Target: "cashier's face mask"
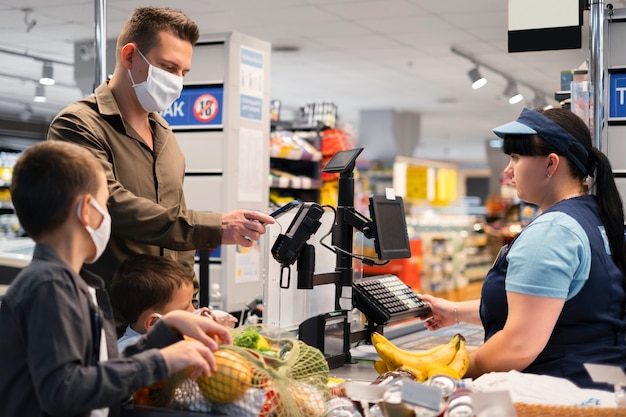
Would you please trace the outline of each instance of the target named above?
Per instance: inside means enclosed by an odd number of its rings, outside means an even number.
[[[137,85],[134,80],[130,68],[128,71],[136,95],[139,102],[145,111],[150,112],[158,112],[167,109],[180,95],[183,85],[183,78],[155,66],[151,64],[141,52],[137,49],[138,53],[149,66],[147,80]]]
[[[108,212],[102,208],[94,198],[91,198],[90,203],[103,217],[99,227],[96,230],[89,226],[85,226],[85,227],[91,238],[96,248],[96,253],[93,258],[85,260],[85,263],[94,263],[101,256],[105,249],[109,240],[111,232],[111,218]],[[81,218],[81,211],[83,202],[81,201],[77,208],[79,218]]]

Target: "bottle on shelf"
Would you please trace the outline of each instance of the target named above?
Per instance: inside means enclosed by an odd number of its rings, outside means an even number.
[[[209,305],[211,309],[218,310],[223,310],[223,299],[221,291],[220,284],[218,283],[213,283],[210,285],[209,300]]]

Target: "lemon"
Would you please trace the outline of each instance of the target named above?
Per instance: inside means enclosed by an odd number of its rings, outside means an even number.
[[[260,335],[259,334],[259,338],[257,342],[256,348],[261,351],[270,349],[270,346],[267,340],[267,339]]]

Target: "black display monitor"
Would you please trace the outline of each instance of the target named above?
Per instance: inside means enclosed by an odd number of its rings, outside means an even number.
[[[389,199],[384,195],[371,195],[369,205],[371,218],[375,232],[374,241],[377,254],[380,260],[388,260],[404,258],[410,258],[411,254],[403,202],[402,198],[397,196],[393,199]]]
[[[322,171],[326,173],[339,173],[352,171],[354,168],[356,159],[363,150],[363,148],[356,148],[354,149],[336,152],[334,156],[329,161],[323,169]]]

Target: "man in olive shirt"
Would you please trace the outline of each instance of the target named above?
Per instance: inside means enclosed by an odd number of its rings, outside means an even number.
[[[274,223],[272,217],[255,211],[239,210],[226,213],[203,213],[187,209],[183,192],[185,164],[184,156],[170,127],[157,112],[168,108],[179,95],[182,88],[183,77],[190,69],[193,46],[200,36],[196,24],[180,11],[164,8],[147,7],[136,9],[120,33],[116,49],[116,66],[111,80],[100,85],[93,96],[70,105],[58,114],[50,126],[48,139],[70,141],[86,147],[101,161],[106,173],[110,195],[108,206],[112,219],[112,235],[105,253],[95,264],[85,267],[100,275],[109,285],[117,265],[132,254],[147,254],[164,256],[180,261],[193,275],[194,253],[195,249],[208,249],[224,244],[237,244],[248,247],[265,232],[264,224]]]

